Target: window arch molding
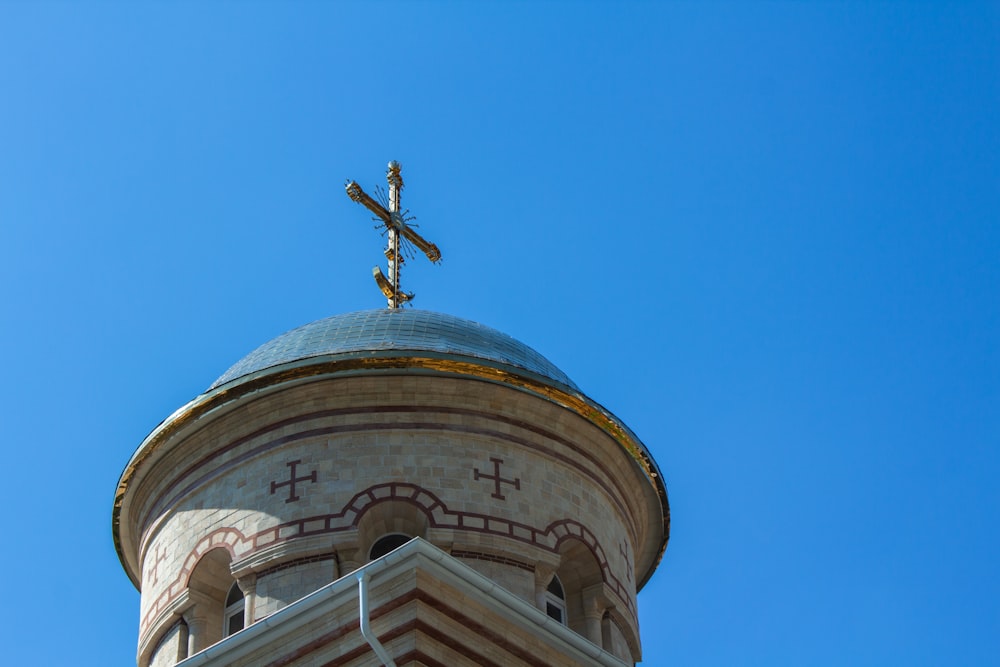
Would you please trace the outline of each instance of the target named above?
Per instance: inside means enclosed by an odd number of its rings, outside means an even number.
[[[227,623],[226,612],[234,586],[243,601],[243,596],[231,572],[232,556],[228,550],[222,547],[216,547],[205,552],[191,571],[187,582],[188,596],[193,603],[183,614],[189,630],[189,653],[192,654],[210,646],[227,635],[225,631]]]
[[[562,540],[557,546],[560,558],[555,574],[564,589],[566,614],[566,625],[596,644],[601,645],[601,618],[606,607],[602,593],[605,585],[604,574],[599,561],[587,543],[574,537],[569,537]]]
[[[358,550],[356,560],[360,563],[367,562],[383,555],[414,537],[426,538],[429,524],[429,520],[423,508],[412,502],[398,499],[389,499],[369,505],[357,520]],[[392,545],[389,549],[381,550],[384,545]],[[379,551],[374,549],[377,543],[381,543]]]

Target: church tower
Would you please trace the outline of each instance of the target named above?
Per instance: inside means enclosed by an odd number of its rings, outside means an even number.
[[[589,398],[558,368],[525,344],[484,325],[440,313],[397,307],[391,308],[338,315],[291,330],[249,353],[200,395],[169,416],[144,439],[120,476],[113,511],[113,534],[119,559],[141,594],[138,667],[213,665],[428,665],[630,665],[641,659],[636,594],[657,567],[669,537],[669,511],[663,478],[645,446],[618,418]],[[398,274],[390,263],[389,288],[398,290]]]

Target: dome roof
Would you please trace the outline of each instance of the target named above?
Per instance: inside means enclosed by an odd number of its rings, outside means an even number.
[[[485,361],[490,365],[517,369],[578,391],[576,385],[557,367],[533,349],[509,336],[479,323],[435,312],[411,309],[377,309],[337,315],[311,323],[285,333],[259,347],[229,369],[211,386],[211,390],[244,377],[272,368],[313,358],[327,360],[397,352],[418,353]]]

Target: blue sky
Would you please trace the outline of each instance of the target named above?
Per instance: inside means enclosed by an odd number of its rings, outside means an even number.
[[[130,454],[152,428],[256,346],[288,329],[333,314],[383,305],[369,271],[384,258],[369,216],[342,193],[346,178],[373,189],[391,158],[403,163],[404,203],[445,256],[440,266],[411,261],[403,278],[417,306],[481,321],[531,344],[633,428],[654,454],[666,477],[673,515],[672,538],[661,567],[639,596],[646,665],[996,665],[1000,644],[1000,580],[996,573],[1000,493],[1000,5],[983,3],[105,3],[0,3],[0,344],[8,353],[0,401],[7,462],[0,500],[7,537],[0,561],[8,578],[0,629],[10,664],[134,665],[139,599],[117,561],[109,532],[113,489]]]

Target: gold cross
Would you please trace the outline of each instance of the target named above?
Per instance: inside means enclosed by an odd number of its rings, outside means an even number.
[[[400,250],[401,241],[408,241],[421,250],[433,264],[441,260],[441,254],[437,246],[421,237],[407,222],[406,211],[400,212],[400,198],[403,182],[400,173],[400,163],[393,161],[388,164],[387,179],[389,186],[389,199],[387,207],[372,198],[354,181],[350,181],[345,185],[348,196],[354,201],[367,207],[385,227],[388,233],[388,243],[384,252],[388,260],[388,279],[377,265],[373,270],[373,276],[380,289],[386,297],[389,309],[396,309],[413,298],[415,294],[402,291],[400,284],[401,266],[404,260]]]

